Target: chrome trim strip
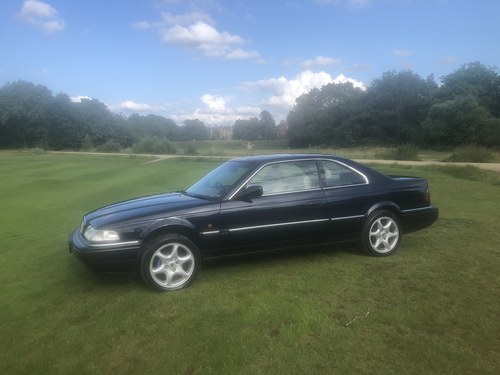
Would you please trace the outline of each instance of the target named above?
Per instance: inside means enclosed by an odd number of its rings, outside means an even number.
[[[269,193],[262,196],[264,196],[266,197],[280,195],[296,193],[310,192],[321,191],[322,189],[320,186],[319,188],[307,189],[292,191],[281,192],[275,193]]]
[[[322,157],[308,159],[308,158],[303,159],[299,158],[297,159],[293,158],[288,160],[282,160],[265,163],[252,174],[242,183],[240,185],[232,195],[227,198],[227,200],[232,200],[239,192],[260,170],[269,165],[281,163],[293,162],[306,161],[327,161],[336,163],[341,165],[355,172],[362,176],[366,183],[347,185],[335,187],[322,187],[311,189],[306,190],[302,190],[299,192],[307,191],[331,189],[342,187],[358,186],[363,185],[368,185],[370,182],[366,175],[355,168],[348,165],[340,161],[333,159]],[[268,194],[264,196],[283,194],[287,194],[296,193],[297,191],[287,192],[272,194]]]
[[[275,227],[288,226],[303,224],[314,223],[329,221],[329,219],[314,219],[316,220],[311,220],[292,222],[281,223],[271,224],[261,225],[248,227],[244,227],[229,229],[229,232],[233,232],[258,229]]]
[[[331,222],[332,221],[349,220],[352,219],[363,218],[366,216],[364,215],[356,215],[352,216],[342,217],[330,218]]]
[[[404,215],[404,213],[408,213],[418,211],[420,211],[431,210],[435,208],[432,206],[428,206],[426,207],[425,207],[410,209],[403,210],[401,211]]]
[[[363,177],[365,181],[365,183],[357,184],[344,185],[341,187],[352,186],[361,185],[365,185],[369,184],[369,180],[367,176],[366,175],[355,168],[348,165],[340,161],[335,160],[333,159],[322,158],[316,160],[329,161],[342,165],[347,168],[357,173]],[[327,188],[332,188],[330,187],[324,187]],[[337,187],[332,187],[335,188]]]
[[[277,227],[298,225],[302,224],[317,223],[331,221],[349,220],[351,219],[364,218],[366,215],[353,215],[355,216],[339,217],[337,218],[319,219],[291,222],[279,223],[261,225],[228,229],[228,232],[235,232],[242,231],[259,229]],[[221,230],[215,231],[200,232],[201,235],[209,235],[220,234]]]
[[[328,190],[344,188],[348,188],[357,186],[361,186],[368,185],[368,183],[364,182],[366,183],[348,184],[348,185],[330,186],[331,187],[326,186],[321,189],[325,190]]]
[[[135,240],[137,241],[119,242],[115,243],[111,242],[103,243],[98,243],[86,242],[92,247],[107,247],[114,246],[118,247],[120,246],[135,245],[139,244],[139,241]]]
[[[219,230],[215,230],[217,231],[212,231],[200,232],[201,235],[209,235],[218,234],[222,231]]]

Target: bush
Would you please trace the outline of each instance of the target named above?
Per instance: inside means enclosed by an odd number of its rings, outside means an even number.
[[[140,140],[133,146],[133,152],[136,153],[162,154],[176,154],[177,152],[176,146],[166,139],[164,139],[153,137],[148,137]]]
[[[386,154],[385,157],[392,160],[408,160],[417,161],[421,159],[418,156],[419,151],[417,146],[413,144],[408,143],[406,144],[400,145]]]
[[[121,144],[118,142],[114,140],[109,140],[104,143],[96,147],[96,151],[101,152],[120,152],[122,148]]]
[[[186,150],[185,149],[185,154],[188,155],[198,155],[198,152],[196,146],[192,144],[189,144]]]
[[[467,145],[455,149],[451,155],[443,161],[448,162],[464,162],[485,163],[494,161],[494,155],[491,151],[484,147],[473,145]]]

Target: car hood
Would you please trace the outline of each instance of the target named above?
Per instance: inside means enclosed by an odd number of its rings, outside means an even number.
[[[178,213],[188,209],[192,210],[202,206],[213,204],[214,202],[209,201],[186,195],[177,191],[176,193],[167,193],[137,198],[120,202],[97,209],[85,215],[85,221],[92,224],[95,228],[127,222],[133,220],[138,220],[143,221],[153,220]]]

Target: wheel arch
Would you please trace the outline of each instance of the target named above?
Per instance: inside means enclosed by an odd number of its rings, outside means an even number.
[[[370,208],[367,212],[366,218],[368,219],[374,212],[383,210],[388,211],[394,214],[400,221],[402,218],[401,210],[400,208],[396,203],[389,201],[382,201],[384,202],[379,202],[376,204],[370,207]]]
[[[146,248],[149,242],[155,238],[161,235],[170,234],[176,234],[181,235],[186,237],[190,240],[195,243],[199,249],[200,245],[199,236],[195,229],[194,225],[185,219],[181,218],[173,217],[174,218],[162,219],[155,222],[147,228],[141,233],[142,240],[142,249]]]

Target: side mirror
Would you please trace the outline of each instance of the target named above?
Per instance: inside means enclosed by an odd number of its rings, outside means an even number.
[[[263,190],[262,186],[256,185],[255,186],[251,186],[247,188],[241,190],[236,197],[236,199],[246,201],[250,201],[251,199],[259,197],[263,195]]]

